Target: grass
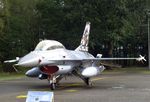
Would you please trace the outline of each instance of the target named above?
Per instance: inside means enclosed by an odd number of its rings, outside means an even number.
[[[21,73],[6,73],[2,72],[1,74],[0,72],[0,81],[9,80],[15,79],[19,79],[25,77],[25,75]]]

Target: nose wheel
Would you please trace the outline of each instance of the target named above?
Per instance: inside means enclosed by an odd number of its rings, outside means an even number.
[[[56,88],[56,83],[51,83],[50,86],[51,90],[55,90]]]
[[[51,90],[55,90],[56,88],[56,77],[54,76],[49,76],[48,80],[50,87]]]

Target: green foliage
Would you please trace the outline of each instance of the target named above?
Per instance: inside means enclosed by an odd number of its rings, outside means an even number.
[[[3,37],[1,38],[2,42],[2,46],[0,51],[4,52],[4,53],[8,52],[6,53],[8,54],[3,54],[4,59],[12,58],[16,56],[21,56],[31,50],[37,41],[36,34],[34,33],[37,33],[36,28],[37,24],[36,23],[36,16],[37,16],[35,11],[35,6],[34,4],[36,0],[24,0],[26,1],[18,0],[5,0],[4,5],[4,18],[3,22],[5,23],[4,26],[2,26],[4,29],[3,33]],[[0,21],[1,23],[1,19]],[[5,51],[2,51],[3,50]]]
[[[3,61],[7,59],[11,59],[17,56],[22,56],[26,53],[34,49],[40,38],[41,39],[52,39],[57,40],[61,42],[68,48],[75,49],[79,45],[82,34],[86,20],[91,22],[90,49],[95,51],[102,48],[103,45],[108,51],[108,53],[112,54],[113,48],[121,45],[124,46],[129,46],[135,47],[135,45],[141,45],[147,47],[146,38],[148,37],[142,33],[146,31],[141,29],[141,25],[143,25],[146,20],[145,12],[146,6],[146,0],[0,0],[0,5],[3,3],[3,7],[1,5],[0,7],[0,60]]]

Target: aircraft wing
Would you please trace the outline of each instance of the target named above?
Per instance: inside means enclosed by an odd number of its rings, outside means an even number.
[[[137,58],[94,58],[93,61],[96,60],[94,61],[98,61],[101,60],[99,61],[107,60],[105,61],[110,60],[133,60],[142,61],[146,61],[145,56],[139,55],[139,57]]]
[[[111,60],[109,61],[114,60],[131,60],[144,61],[142,60],[146,61],[146,59],[142,56],[141,55],[137,58],[92,58],[78,59],[67,59],[53,60],[47,60],[51,62],[51,61],[55,63],[59,63],[70,62],[96,62],[103,61],[107,61]]]
[[[133,60],[144,61],[142,60],[146,61],[144,57],[142,56],[138,57],[140,58],[85,58],[81,59],[83,58],[79,59],[81,58],[75,59],[71,59],[73,58],[68,59],[62,58],[64,59],[52,59],[38,60],[34,61],[33,59],[34,62],[33,63],[31,59],[31,61],[29,60],[30,61],[20,62],[22,63],[18,62],[17,64],[14,65],[19,66],[29,66],[27,67],[32,66],[36,66],[51,65],[60,65],[64,64],[79,63],[94,63],[92,62],[96,63],[101,61],[116,60]],[[14,62],[15,60],[11,60],[9,61],[5,61],[8,62]],[[18,60],[20,59],[16,59],[16,62]]]
[[[92,58],[88,59],[82,59],[86,61],[87,60],[99,61],[103,61],[106,60],[104,61],[109,60],[137,60],[139,58]]]
[[[75,61],[81,62],[94,61],[92,62],[98,61],[102,61],[115,60],[133,60],[142,61],[142,60],[146,61],[146,59],[142,56],[141,56],[137,58],[92,58],[78,59],[67,59],[53,60],[49,60],[47,61],[60,62],[77,62]]]

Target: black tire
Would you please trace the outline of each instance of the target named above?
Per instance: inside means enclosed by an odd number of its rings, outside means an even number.
[[[92,86],[92,82],[91,82],[90,78],[85,78],[85,82],[87,86],[91,87]]]
[[[90,79],[88,85],[90,87],[92,87],[92,81]]]
[[[56,84],[55,83],[51,83],[50,88],[52,89],[50,90],[55,90],[56,88]]]

